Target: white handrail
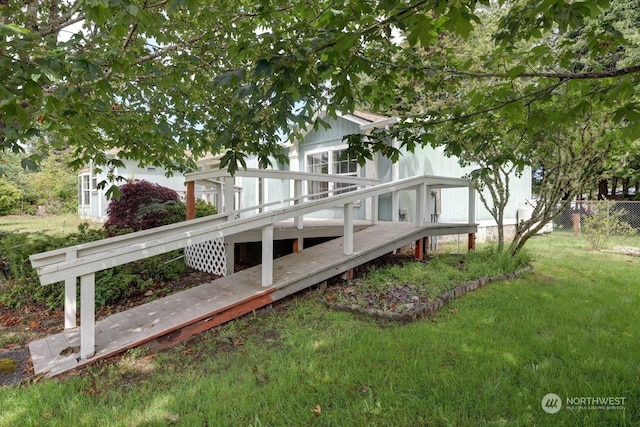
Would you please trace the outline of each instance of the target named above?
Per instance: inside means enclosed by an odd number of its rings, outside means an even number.
[[[314,200],[284,208],[262,213],[252,217],[221,222],[220,219],[228,217],[228,213],[211,216],[136,232],[121,236],[113,237],[90,243],[78,245],[30,256],[33,265],[37,268],[43,285],[57,282],[64,279],[63,274],[54,274],[55,280],[50,277],[54,272],[63,271],[67,267],[82,265],[89,259],[101,258],[92,264],[107,265],[91,272],[94,272],[175,250],[186,246],[172,244],[176,240],[189,239],[188,245],[239,233],[295,217],[334,207],[341,204],[353,203],[362,199],[411,188],[424,181],[428,185],[435,180],[431,177],[419,176],[336,195],[332,197]],[[125,262],[114,264],[104,258],[112,254],[116,257],[121,254],[145,250],[140,256]],[[152,256],[145,251],[155,246],[162,246],[171,243],[171,248],[160,252],[154,251]],[[76,251],[77,259],[65,261],[62,256],[70,251]],[[468,183],[462,185],[458,182],[457,187],[470,187]]]
[[[357,177],[347,175],[311,173],[307,172],[285,171],[266,169],[247,168],[236,171],[233,176],[255,178],[297,180],[301,180],[323,182],[332,182],[354,184],[374,185],[380,183],[377,179]],[[210,171],[198,171],[185,174],[185,182],[199,181],[227,177],[231,176],[227,170],[212,170]]]
[[[221,222],[219,219],[228,217],[228,213],[211,216],[136,232],[121,236],[112,237],[94,242],[74,246],[34,255],[29,258],[38,270],[42,284],[50,284],[65,278],[55,280],[48,278],[52,272],[63,270],[63,266],[79,265],[87,263],[85,260],[100,257],[103,264],[107,262],[103,257],[109,253],[118,253],[146,250],[156,245],[165,245],[175,240],[190,239],[188,245],[239,233],[295,217],[334,207],[338,205],[355,202],[362,199],[395,191],[405,190],[415,186],[423,181],[433,181],[432,177],[418,176],[337,195],[332,197],[319,199],[259,214],[249,218],[242,218]],[[57,255],[64,255],[71,250],[76,251],[77,258],[68,262]],[[158,254],[149,255],[145,252],[134,260],[147,258]],[[56,260],[48,259],[46,263],[41,261],[47,258],[47,254],[56,255]],[[126,263],[127,262],[107,266],[93,271],[94,272]],[[166,252],[185,247],[172,245]]]

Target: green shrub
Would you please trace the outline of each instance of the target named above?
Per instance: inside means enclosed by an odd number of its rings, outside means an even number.
[[[81,224],[78,228],[78,232],[66,236],[50,235],[40,232],[36,233],[6,232],[0,233],[0,264],[7,279],[0,290],[0,302],[12,307],[16,307],[24,305],[45,303],[50,307],[60,307],[63,301],[63,287],[55,285],[40,286],[36,271],[29,262],[29,255],[101,239],[106,235],[100,230],[91,229],[85,224]]]
[[[21,193],[19,189],[15,186],[9,182],[4,179],[0,179],[0,215],[5,215],[15,213],[19,211],[21,199]]]
[[[65,236],[52,236],[41,233],[0,233],[0,265],[7,280],[0,284],[0,302],[12,308],[35,304],[43,304],[52,309],[61,309],[64,303],[64,287],[60,284],[41,286],[36,271],[29,262],[29,255],[97,240],[104,238],[106,233],[102,230],[89,229],[85,223],[79,226],[78,232]],[[181,255],[179,250],[169,253],[124,265],[119,267],[98,272],[96,276],[96,305],[98,309],[105,305],[120,303],[131,297],[143,292],[156,283],[177,279],[187,271],[187,267],[181,262],[170,262]]]
[[[601,250],[608,247],[613,237],[625,238],[636,234],[636,230],[627,222],[623,219],[627,214],[627,210],[621,209],[615,210],[611,202],[607,200],[595,206],[590,215],[583,217],[583,226],[582,233],[586,240],[589,246],[593,250]]]

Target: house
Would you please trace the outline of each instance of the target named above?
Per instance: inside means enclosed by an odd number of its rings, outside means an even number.
[[[324,174],[331,174],[376,179],[382,183],[391,182],[417,175],[428,175],[457,178],[462,178],[475,167],[461,167],[456,158],[447,157],[442,148],[418,147],[411,153],[404,150],[398,162],[394,163],[380,153],[376,154],[361,167],[355,159],[341,157],[347,146],[343,136],[356,133],[367,134],[397,123],[399,119],[356,111],[350,114],[340,114],[335,118],[325,118],[330,128],[307,129],[302,142],[290,142],[283,145],[290,160],[289,164],[275,164],[273,169]],[[234,209],[260,205],[268,201],[288,199],[294,194],[293,184],[258,178],[236,177]],[[433,208],[430,220],[434,222],[466,222],[469,203],[465,189],[453,189],[432,190],[430,204]],[[395,195],[389,194],[380,197],[377,208],[379,220],[414,221],[415,203],[415,192],[405,191]],[[510,199],[505,211],[505,237],[515,232],[518,208],[531,198],[531,172],[528,168],[519,177],[514,174],[510,177]],[[497,224],[476,194],[476,218],[479,225],[477,237],[478,241],[492,240],[497,234]],[[303,191],[307,194],[322,197],[335,192],[350,191],[341,184],[326,182],[311,182]],[[368,201],[354,206],[354,219],[371,220],[373,205]],[[333,209],[314,213],[309,216],[336,219],[342,218],[343,209]],[[219,163],[215,157],[207,157],[199,162],[199,170],[210,170],[218,168]],[[257,160],[249,158],[247,162],[248,168],[258,168]]]
[[[102,171],[90,164],[78,172],[78,213],[80,217],[84,219],[99,222],[104,222],[107,218],[107,211],[109,200],[106,196],[107,189],[113,184],[107,175],[106,171]],[[125,167],[119,167],[114,171],[114,175],[124,177],[127,181],[144,180],[175,190],[183,200],[186,192],[183,176],[179,175],[171,177],[166,176],[164,168],[151,166],[140,167],[136,162],[128,160],[123,160]],[[98,184],[103,181],[107,181],[107,187],[99,189]]]

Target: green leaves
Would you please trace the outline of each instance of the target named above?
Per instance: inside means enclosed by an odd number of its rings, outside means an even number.
[[[228,150],[220,159],[220,169],[227,169],[231,175],[234,175],[237,170],[241,166],[246,169],[247,166],[246,161],[246,154],[232,150]]]
[[[607,70],[629,63],[630,53],[637,53],[637,28],[619,17],[633,16],[633,3],[602,15],[603,0],[568,2],[557,0],[517,1],[493,10],[487,1],[463,0],[446,2],[431,0],[411,3],[382,0],[349,0],[341,4],[326,0],[303,2],[243,0],[239,2],[188,0],[153,3],[92,0],[70,13],[72,5],[61,4],[58,13],[38,3],[37,23],[21,8],[10,8],[0,27],[0,69],[6,78],[0,84],[1,138],[3,149],[18,150],[20,139],[47,137],[69,143],[81,162],[105,162],[98,153],[118,147],[121,156],[145,163],[152,162],[176,172],[193,166],[193,159],[186,155],[221,154],[231,171],[243,166],[247,156],[255,155],[264,166],[280,156],[278,141],[299,136],[321,109],[346,112],[361,107],[411,114],[437,122],[458,121],[465,124],[467,137],[478,114],[502,110],[505,119],[522,120],[531,104],[553,101],[563,85],[547,90],[556,79],[523,80],[523,75],[548,70],[575,71]],[[624,104],[633,102],[638,80],[630,77],[621,85],[583,87],[584,96]],[[396,159],[397,154],[379,142],[353,141],[353,153],[363,160],[377,149]],[[434,134],[401,134],[402,145],[407,148],[435,141]],[[476,75],[501,74],[484,87]],[[82,20],[82,31],[68,26],[75,17]],[[462,150],[460,142],[450,139],[454,153]],[[496,50],[490,36],[501,43]],[[598,26],[590,20],[598,14]]]

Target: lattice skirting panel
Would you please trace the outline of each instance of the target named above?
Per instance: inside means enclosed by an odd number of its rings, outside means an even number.
[[[212,240],[188,246],[184,249],[185,257],[185,262],[188,266],[197,270],[224,276],[227,272],[226,263],[226,253],[223,238]]]

